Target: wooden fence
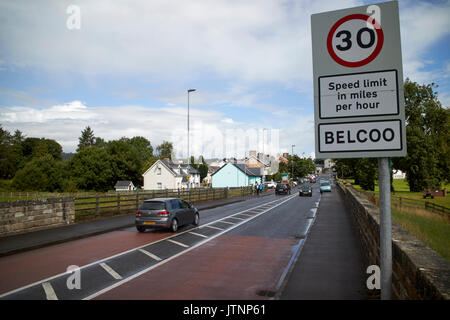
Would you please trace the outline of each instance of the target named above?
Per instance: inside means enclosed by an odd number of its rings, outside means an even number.
[[[450,217],[450,208],[443,206],[424,200],[424,201],[420,200],[403,197],[391,195],[391,205],[396,207],[400,209],[403,207],[422,209],[435,213]],[[379,195],[375,193],[360,190],[359,193],[363,195],[367,198],[372,202],[377,205],[379,204]]]
[[[204,188],[167,190],[156,190],[136,192],[120,192],[113,194],[102,194],[87,196],[79,196],[75,197],[75,221],[77,222],[102,217],[132,213],[137,210],[143,200],[155,198],[181,198],[191,203],[196,203],[224,199],[235,196],[244,196],[252,193],[251,187],[243,187],[239,188]]]

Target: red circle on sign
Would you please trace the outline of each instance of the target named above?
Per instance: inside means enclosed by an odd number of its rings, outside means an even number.
[[[337,63],[347,67],[360,67],[367,64],[373,60],[378,55],[382,48],[384,40],[384,35],[381,27],[378,22],[374,19],[366,15],[362,14],[353,14],[342,18],[335,23],[331,29],[328,35],[327,40],[327,48],[330,55]],[[372,24],[376,30],[377,36],[377,44],[373,52],[366,58],[360,61],[351,62],[344,60],[337,56],[333,49],[332,44],[332,38],[335,32],[340,25],[348,21],[354,19],[358,19],[366,21]]]

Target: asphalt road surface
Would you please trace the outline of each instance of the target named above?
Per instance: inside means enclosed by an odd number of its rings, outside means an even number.
[[[121,230],[0,258],[0,299],[193,299],[267,299],[273,297],[280,288],[291,264],[311,225],[320,202],[319,186],[317,182],[313,187],[313,197],[299,197],[297,189],[292,190],[292,195],[265,196],[200,212],[200,226],[184,226],[175,234],[162,230],[154,230],[139,234],[134,227]],[[79,267],[78,271],[67,272],[69,266]]]

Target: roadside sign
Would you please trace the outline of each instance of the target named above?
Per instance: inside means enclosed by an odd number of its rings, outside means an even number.
[[[406,155],[405,117],[403,95],[403,78],[398,11],[398,3],[394,1],[311,15],[313,60],[316,151],[316,158],[400,157]]]

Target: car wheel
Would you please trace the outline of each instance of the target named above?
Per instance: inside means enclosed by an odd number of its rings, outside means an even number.
[[[174,218],[174,220],[173,218],[170,226],[170,230],[173,232],[177,232],[178,228],[178,223],[177,219]]]
[[[193,225],[198,226],[199,224],[199,215],[197,212],[194,217]]]
[[[137,231],[141,233],[144,232],[145,232],[145,228],[141,226],[136,226]]]

